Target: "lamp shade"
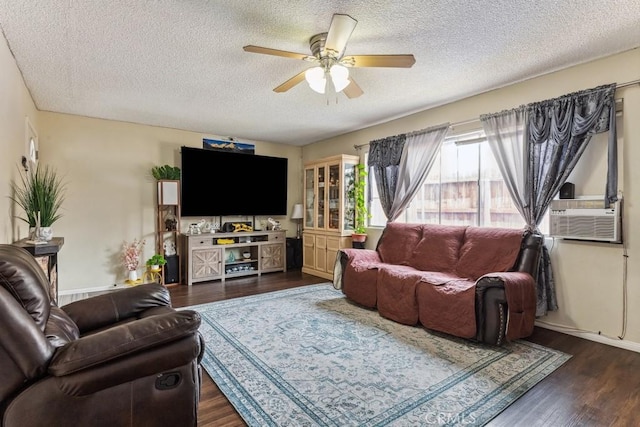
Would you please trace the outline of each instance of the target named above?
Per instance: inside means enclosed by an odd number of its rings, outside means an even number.
[[[319,93],[324,94],[326,86],[326,81],[324,69],[321,67],[315,67],[308,69],[305,73],[305,78],[311,89]]]
[[[336,92],[339,92],[346,88],[350,83],[349,76],[349,72],[347,68],[343,66],[338,64],[334,64],[330,69],[330,73],[332,81],[334,85]]]
[[[303,217],[303,205],[301,204],[295,204],[293,208],[291,219],[302,219]]]

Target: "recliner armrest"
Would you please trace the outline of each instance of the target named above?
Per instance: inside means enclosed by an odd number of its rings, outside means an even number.
[[[196,333],[201,323],[201,316],[195,311],[189,309],[150,317],[127,323],[90,335],[82,337],[62,347],[58,348],[48,368],[49,373],[59,377],[104,364],[113,362],[118,359],[122,358],[154,348]]]
[[[119,290],[77,301],[61,307],[77,325],[81,334],[104,327],[128,318],[137,317],[142,312],[152,307],[171,306],[169,291],[162,285],[155,283],[151,283]]]
[[[345,248],[339,250],[346,255],[349,262],[358,261],[381,262],[379,254],[376,250],[368,249],[362,249]]]
[[[529,335],[533,332],[536,308],[536,286],[533,277],[527,272],[503,272],[489,273],[478,279],[476,283],[476,292],[492,287],[499,287],[503,289],[508,311],[508,317],[506,339],[511,340],[519,338],[523,338]]]

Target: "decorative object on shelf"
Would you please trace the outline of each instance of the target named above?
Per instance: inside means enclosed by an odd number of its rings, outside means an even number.
[[[198,222],[198,226],[201,232],[204,233],[210,233],[211,231],[211,224],[205,220],[203,219]]]
[[[165,217],[164,221],[165,227],[165,231],[176,231],[177,229],[177,219],[174,213],[172,212],[168,212]]]
[[[352,236],[353,248],[363,248],[367,237],[366,230],[367,221],[370,217],[366,205],[366,195],[365,195],[367,171],[365,165],[359,163],[356,167],[356,173],[353,181],[353,185],[348,190],[349,197],[354,199],[355,205],[354,228]]]
[[[134,239],[133,241],[129,243],[125,241],[122,247],[122,257],[123,263],[128,272],[128,279],[124,283],[131,284],[141,283],[143,281],[137,277],[137,271],[140,261],[140,257],[145,244],[145,240]]]
[[[21,171],[20,175],[21,181],[10,183],[14,194],[9,198],[18,205],[24,212],[26,216],[16,216],[28,224],[33,235],[29,238],[35,241],[50,241],[53,235],[51,227],[62,215],[60,209],[65,198],[66,184],[57,173],[53,167],[39,165],[26,171]],[[36,236],[36,226],[39,230]]]
[[[268,226],[267,224],[267,229],[276,231],[281,229],[281,225],[279,221],[274,220],[273,218],[269,217],[267,220]]]
[[[171,256],[176,255],[177,251],[175,242],[174,242],[170,240],[167,240],[163,242],[163,246],[164,256]]]
[[[235,262],[235,256],[233,252],[231,251],[230,251],[227,257],[227,262]]]
[[[181,175],[181,171],[179,167],[167,165],[157,166],[152,167],[151,172],[153,177],[158,180],[180,180]]]
[[[189,234],[196,235],[201,233],[200,227],[195,223],[193,223],[189,225]]]
[[[166,264],[166,260],[162,254],[154,254],[153,256],[146,261],[146,266],[152,269],[153,270],[159,271],[161,266],[165,265]]]
[[[233,239],[225,238],[221,238],[217,239],[217,244],[220,245],[231,244],[235,243]]]
[[[233,232],[249,232],[253,231],[253,227],[251,225],[244,223],[233,223],[233,228],[234,226]]]
[[[303,205],[301,204],[295,204],[293,208],[291,219],[295,220],[297,227],[297,232],[296,236],[298,239],[301,238],[302,221],[303,217]]]
[[[244,251],[242,254],[243,258],[246,259],[250,259],[251,257],[251,252],[249,251]]]

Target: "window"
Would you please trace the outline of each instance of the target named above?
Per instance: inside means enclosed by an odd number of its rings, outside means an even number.
[[[445,139],[440,151],[421,189],[405,212],[397,220],[398,222],[485,226],[520,228],[525,227],[525,222],[515,207],[482,131]],[[374,175],[370,172],[370,199],[371,226],[384,226],[387,221],[381,207]]]

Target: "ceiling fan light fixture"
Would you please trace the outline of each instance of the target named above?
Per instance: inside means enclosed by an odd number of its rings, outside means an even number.
[[[325,94],[326,82],[325,73],[323,67],[314,67],[309,69],[305,73],[305,78],[311,89],[321,94]]]
[[[336,91],[336,92],[340,92],[344,89],[350,84],[348,68],[338,64],[331,65],[331,67],[329,72]]]

